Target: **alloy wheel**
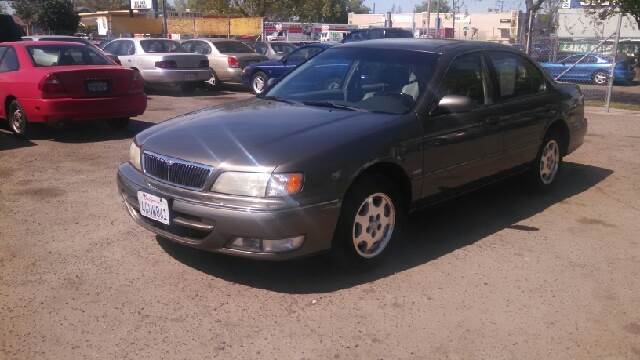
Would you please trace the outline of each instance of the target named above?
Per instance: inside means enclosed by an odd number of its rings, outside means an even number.
[[[18,134],[22,134],[25,132],[26,126],[26,118],[21,108],[20,107],[16,107],[13,112],[11,118],[10,126],[14,133]]]
[[[361,204],[356,213],[352,233],[352,239],[356,253],[363,258],[373,258],[380,254],[387,246],[392,236],[396,222],[396,210],[392,199],[384,193],[376,193],[367,197]]]
[[[261,76],[259,75],[255,75],[252,82],[252,87],[255,93],[257,94],[261,94],[264,89],[266,83],[265,79]]]
[[[599,85],[601,85],[606,84],[608,80],[608,76],[605,73],[599,72],[594,75],[594,82]]]
[[[560,154],[559,147],[557,141],[552,139],[548,141],[543,149],[540,157],[539,170],[539,175],[541,180],[543,184],[548,185],[552,183],[556,176],[558,171],[560,159]]]

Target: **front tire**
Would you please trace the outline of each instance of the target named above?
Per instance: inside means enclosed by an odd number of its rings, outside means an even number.
[[[28,135],[30,126],[29,126],[27,117],[23,109],[17,101],[18,100],[14,100],[9,104],[8,111],[8,116],[7,116],[10,129],[17,136],[25,139]]]
[[[265,89],[267,85],[268,77],[265,72],[259,71],[252,76],[251,81],[251,91],[257,95],[261,94]]]
[[[403,223],[403,209],[400,201],[400,197],[394,187],[383,176],[373,176],[360,180],[354,184],[344,200],[334,240],[337,252],[346,256],[348,260],[358,263],[370,263],[378,260],[386,254],[390,244],[394,242],[397,237]]]
[[[530,170],[529,179],[534,187],[540,189],[545,189],[549,188],[555,183],[561,168],[562,162],[562,150],[560,137],[557,132],[552,132],[546,136],[536,158]]]
[[[603,71],[598,71],[593,74],[592,79],[594,84],[599,85],[604,85],[608,84],[609,78],[609,74]]]

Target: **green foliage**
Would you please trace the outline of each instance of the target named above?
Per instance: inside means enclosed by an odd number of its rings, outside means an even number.
[[[450,5],[448,0],[425,0],[420,4],[415,6],[415,12],[427,12],[429,5],[428,1],[431,3],[430,8],[431,13],[438,13],[436,12],[444,13],[448,13],[452,12]]]
[[[19,0],[14,3],[14,7],[17,15],[29,24],[35,24],[41,27],[45,30],[53,34],[72,34],[77,30],[80,18],[74,9],[73,3],[69,0]]]
[[[631,14],[636,20],[640,28],[640,0],[592,0],[590,5],[590,11],[592,12],[601,19],[605,19],[614,16],[620,12]]]
[[[76,8],[85,7],[96,11],[117,10],[121,10],[128,9],[130,5],[130,0],[75,0],[75,4]]]

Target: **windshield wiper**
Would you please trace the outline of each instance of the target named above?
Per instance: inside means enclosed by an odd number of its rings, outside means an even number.
[[[303,104],[310,106],[326,107],[331,108],[344,110],[351,111],[357,111],[358,109],[346,105],[325,101],[302,101]]]
[[[289,104],[295,104],[295,102],[275,96],[260,96],[259,98],[266,100],[270,100],[274,101],[283,102]]]

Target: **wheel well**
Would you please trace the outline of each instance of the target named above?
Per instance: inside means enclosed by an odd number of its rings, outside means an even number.
[[[559,135],[561,143],[561,150],[563,156],[567,154],[570,140],[569,130],[565,122],[561,120],[557,120],[551,124],[548,129],[545,136],[552,133],[556,133]]]
[[[8,96],[5,100],[4,105],[5,118],[8,118],[9,114],[9,105],[10,105],[12,101],[16,100],[16,98],[12,96]]]
[[[412,189],[411,182],[409,178],[402,167],[393,163],[376,163],[363,170],[353,181],[350,185],[347,191],[348,192],[352,186],[360,180],[366,177],[373,177],[380,176],[386,178],[399,191],[401,198],[401,204],[407,211],[411,205],[412,197]]]

